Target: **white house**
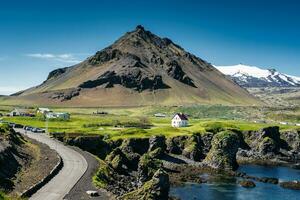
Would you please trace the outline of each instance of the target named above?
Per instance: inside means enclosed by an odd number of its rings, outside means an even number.
[[[45,114],[46,118],[51,119],[56,119],[69,120],[70,118],[70,114],[68,113],[58,113],[50,112]]]
[[[171,123],[172,127],[184,127],[188,126],[188,117],[186,115],[181,113],[177,113],[177,115],[176,113],[172,119]]]
[[[28,110],[24,109],[14,108],[16,109],[13,109],[10,113],[10,115],[11,117],[16,116],[30,116],[30,114]]]
[[[45,114],[51,112],[53,112],[48,108],[38,108],[37,111],[37,113]]]

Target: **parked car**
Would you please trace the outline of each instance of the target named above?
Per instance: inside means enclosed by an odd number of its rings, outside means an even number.
[[[8,123],[8,126],[12,128],[14,128],[15,124],[16,123]]]
[[[37,133],[45,133],[45,130],[43,129],[38,128],[37,131]]]
[[[27,126],[26,127],[25,125],[24,130],[28,131],[32,131],[33,127]]]
[[[14,128],[23,128],[24,126],[20,124],[16,124],[15,123]]]
[[[45,130],[38,128],[32,128],[32,130],[31,131],[35,133],[45,133]]]

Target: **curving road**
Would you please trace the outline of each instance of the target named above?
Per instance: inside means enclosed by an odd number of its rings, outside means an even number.
[[[86,171],[88,167],[88,163],[82,155],[76,151],[66,146],[59,142],[54,140],[43,134],[32,133],[27,131],[27,134],[21,129],[17,129],[17,131],[28,136],[29,137],[38,141],[47,144],[51,148],[57,151],[61,157],[63,161],[64,165],[60,172],[43,187],[34,194],[29,200],[60,200],[64,198],[83,175]]]

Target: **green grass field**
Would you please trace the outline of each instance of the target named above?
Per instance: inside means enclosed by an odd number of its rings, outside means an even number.
[[[176,108],[159,107],[155,108],[147,107],[140,107],[136,108],[111,108],[99,109],[99,110],[108,112],[110,114],[101,116],[91,114],[98,109],[92,108],[64,108],[53,109],[57,111],[71,112],[71,119],[68,121],[51,120],[47,122],[41,117],[3,117],[4,120],[20,124],[36,127],[44,128],[48,127],[48,132],[62,132],[76,135],[77,134],[95,134],[104,135],[113,139],[133,137],[149,137],[153,135],[163,135],[167,136],[186,135],[198,132],[202,132],[213,127],[232,128],[243,130],[257,130],[264,127],[278,125],[282,130],[287,129],[295,129],[298,127],[287,125],[280,125],[277,123],[254,123],[238,117],[240,113],[230,107],[220,108],[222,107],[201,107],[201,109],[196,107],[190,107],[186,108],[182,107]],[[171,122],[172,114],[179,111],[190,114],[189,127],[175,128],[171,127]],[[168,116],[164,118],[159,118],[153,117],[153,113],[162,112]],[[148,128],[142,128],[146,124]],[[205,112],[206,117],[202,116]]]

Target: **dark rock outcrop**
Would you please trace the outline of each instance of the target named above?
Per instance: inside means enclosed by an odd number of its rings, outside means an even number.
[[[123,54],[120,50],[116,49],[107,48],[101,51],[98,51],[95,55],[88,60],[92,65],[100,64],[111,60],[117,58],[115,59],[119,59]]]
[[[12,181],[15,177],[15,176],[23,165],[25,160],[30,159],[30,156],[24,153],[24,151],[21,146],[25,140],[24,139],[21,135],[17,133],[7,125],[4,125],[0,124],[0,190],[3,191],[8,191],[12,190],[14,186],[14,182]]]
[[[104,141],[102,136],[89,136],[91,137],[85,136],[78,136],[80,137],[72,138],[67,138],[65,142],[70,145],[76,146],[95,155],[96,155],[101,159],[105,159],[105,158],[112,150],[111,145]]]
[[[119,198],[119,199],[126,200],[134,200],[138,199],[149,200],[166,200],[170,197],[168,197],[170,185],[169,180],[169,176],[164,170],[160,169],[156,171],[151,180],[147,181],[143,186],[138,189],[124,195]]]
[[[280,148],[274,139],[273,139],[269,137],[264,137],[262,141],[259,146],[259,150],[262,155],[273,154],[271,153],[277,154],[279,152],[279,148]]]
[[[162,162],[159,160],[153,157],[149,154],[144,154],[141,158],[138,165],[138,178],[139,184],[141,184],[151,179],[151,178],[158,169],[162,167]]]
[[[119,173],[122,174],[126,174],[128,173],[128,169],[129,161],[126,156],[120,149],[121,148],[116,148],[105,158],[106,162],[115,170]]]
[[[166,149],[168,153],[175,154],[182,154],[182,152],[184,148],[186,141],[188,137],[186,136],[175,136],[177,137],[172,137],[167,139],[166,142],[167,149],[166,147]]]
[[[181,66],[174,60],[168,63],[167,64],[168,67],[167,70],[168,75],[177,80],[183,83],[193,87],[197,87],[194,84],[192,79],[186,75],[184,71],[183,71]]]
[[[185,146],[182,153],[184,156],[195,161],[200,161],[205,158],[202,152],[202,150],[203,146],[200,134],[195,134],[191,136],[190,136],[185,143]]]
[[[92,80],[85,82],[78,86],[81,88],[92,88],[103,85],[106,89],[112,87],[117,84],[124,86],[124,87],[133,89],[140,92],[149,89],[149,90],[164,89],[169,88],[169,86],[164,83],[161,76],[159,75],[152,75],[150,76],[145,74],[142,70],[137,68],[133,68],[133,69],[128,70],[127,74],[118,74],[114,71],[108,71],[106,72],[97,79],[96,80]]]
[[[298,181],[292,181],[290,182],[282,182],[281,181],[280,186],[287,189],[297,190],[300,190],[300,182]]]
[[[50,96],[51,99],[56,99],[61,101],[61,102],[70,100],[75,97],[80,95],[81,88],[80,90],[80,88],[76,88],[76,89],[69,90],[64,92],[57,92]]]
[[[166,144],[166,140],[165,136],[153,136],[149,138],[149,146],[148,153],[152,158],[156,158],[158,159],[162,157],[165,154],[167,146]]]
[[[239,146],[239,138],[236,133],[234,133],[230,131],[225,131],[215,134],[212,141],[212,146],[204,161],[205,164],[213,168],[219,169],[230,170],[235,170],[239,167],[238,166],[236,159],[236,154],[238,150]]]
[[[48,76],[47,79],[48,80],[56,78],[63,74],[67,71],[69,67],[64,67],[66,68],[62,68],[51,71]]]

